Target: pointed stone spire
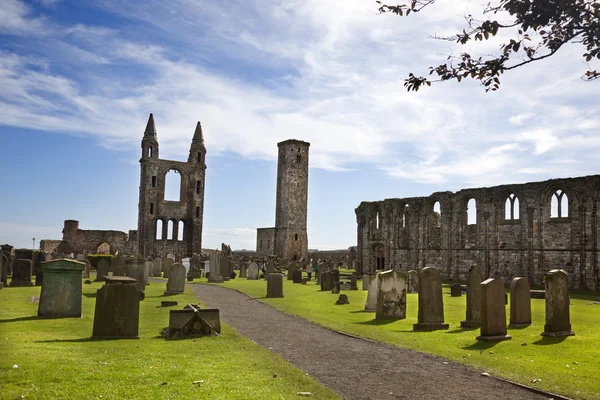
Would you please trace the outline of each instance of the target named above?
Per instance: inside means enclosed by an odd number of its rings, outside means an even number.
[[[149,136],[156,137],[157,133],[154,120],[153,115],[154,114],[150,113],[146,128],[144,132],[144,136]]]
[[[200,143],[203,148],[204,146],[204,141],[202,129],[200,121],[198,121],[194,134],[193,139],[193,143]]]

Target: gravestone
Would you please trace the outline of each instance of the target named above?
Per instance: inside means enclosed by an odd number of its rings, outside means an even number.
[[[362,283],[362,290],[369,290],[370,277],[368,274],[364,274],[363,276]]]
[[[338,299],[335,304],[338,305],[350,304],[349,301],[348,296],[345,294],[340,294]]]
[[[125,274],[125,261],[122,254],[118,253],[112,260],[111,265],[112,273],[113,271],[113,276],[124,276]]]
[[[476,340],[491,341],[511,340],[511,336],[507,335],[506,318],[506,310],[504,302],[504,286],[501,280],[494,279],[488,279],[481,283],[481,321],[480,336],[476,336]]]
[[[102,281],[104,281],[104,276],[108,276],[109,274],[109,267],[110,267],[108,262],[106,259],[102,259],[98,262],[97,266],[96,270],[97,270],[95,282]]]
[[[294,271],[293,282],[293,283],[297,284],[295,283],[301,284],[302,282],[302,270],[298,268]]]
[[[460,284],[456,283],[456,284],[451,285],[450,290],[451,288],[451,297],[461,297],[462,293],[462,288]]]
[[[329,291],[333,289],[334,280],[333,279],[333,272],[329,271],[324,273],[321,276],[321,291]]]
[[[390,270],[379,273],[377,276],[378,296],[377,294],[376,320],[387,320],[402,319],[406,318],[406,300],[407,278],[407,274],[394,270]]]
[[[251,262],[248,268],[248,275],[247,279],[250,280],[258,280],[259,278],[259,270],[258,266],[255,262]]]
[[[10,285],[11,287],[30,286],[34,286],[31,280],[32,272],[32,261],[28,259],[17,259],[14,264],[13,267],[12,279]]]
[[[83,262],[85,259],[85,255],[80,253],[76,255],[76,261],[78,261]]]
[[[142,268],[143,268],[144,262],[145,261],[135,258],[130,258],[126,260],[125,265],[126,276],[137,280],[138,278],[138,270]]]
[[[219,269],[221,277],[225,278],[227,277],[231,278],[231,274],[233,271],[233,266],[230,259],[228,257],[220,256],[219,259],[220,264],[219,265]],[[211,271],[211,275],[213,275],[213,271]]]
[[[284,298],[283,291],[283,274],[277,273],[272,273],[267,275],[267,298]]]
[[[340,274],[339,269],[332,269],[334,270],[330,270],[330,271],[333,276],[333,281],[335,282],[339,282],[340,280]]]
[[[33,271],[32,273],[35,277],[35,286],[41,286],[43,281],[43,272],[41,264],[46,261],[45,259],[45,255],[43,252],[39,251],[35,256],[35,260],[33,266]],[[88,270],[88,274],[87,278],[89,278],[89,267]]]
[[[138,269],[138,283],[140,283],[144,285],[149,285],[149,277],[154,265],[152,261],[145,261],[142,267]]]
[[[223,279],[221,275],[220,264],[220,257],[219,255],[215,253],[211,253],[210,256],[210,274],[208,278],[208,282],[222,283]]]
[[[170,273],[168,281],[166,285],[166,290],[163,294],[168,295],[179,294],[184,293],[186,276],[186,271],[184,266],[180,263],[174,263],[170,269]]]
[[[350,284],[350,289],[348,290],[358,290],[357,282],[357,278],[356,275],[352,275],[351,277]]]
[[[480,316],[481,304],[481,283],[483,280],[482,272],[478,266],[472,266],[469,271],[467,280],[466,299],[466,319],[461,322],[461,327],[466,328],[479,327],[481,315]]]
[[[242,262],[240,265],[240,273],[239,277],[242,278],[248,278],[247,271],[247,266],[245,262]]]
[[[299,268],[298,264],[294,262],[289,265],[288,270],[287,276],[287,280],[294,280],[295,283],[294,276],[294,275]]]
[[[570,300],[568,292],[568,275],[564,270],[556,269],[548,272],[544,277],[545,289],[546,322],[544,326],[544,332],[540,335],[553,337],[572,336],[575,334],[571,329],[570,316]]]
[[[170,258],[168,257],[163,260],[163,277],[165,278],[169,278],[170,270],[170,269],[174,263],[174,261]]]
[[[168,258],[172,260],[173,262],[174,264],[176,260],[176,256],[173,254],[167,254],[166,258]]]
[[[89,260],[86,259],[79,261],[85,264],[82,276],[83,279],[88,279],[90,278],[90,274],[91,264]]]
[[[200,255],[195,254],[191,257],[190,262],[190,268],[188,272],[188,276],[190,276],[194,279],[200,278],[202,274],[202,266],[203,264],[200,259]]]
[[[97,291],[92,338],[139,338],[138,334],[139,322],[139,304],[143,297],[143,293],[138,290],[135,286],[136,280],[131,278],[118,276],[119,277],[108,277],[105,282],[108,282]]]
[[[38,311],[38,316],[43,317],[51,317],[80,318],[82,313],[82,272],[85,268],[85,263],[65,259],[55,260],[56,261],[44,262],[41,266],[44,271],[44,278],[41,290]]]
[[[413,325],[414,331],[429,331],[440,330],[449,328],[449,324],[444,323],[444,315],[441,274],[435,267],[425,267],[420,271],[418,281],[419,285],[418,292],[418,323]]]
[[[369,284],[367,298],[365,306],[365,310],[370,311],[375,311],[377,307],[378,286],[378,282],[377,275],[381,272],[376,272],[369,276]]]
[[[162,275],[162,270],[163,268],[162,263],[162,259],[157,257],[153,261],[153,276],[156,277],[161,277]]]
[[[530,288],[529,282],[523,277],[517,277],[512,280],[510,287],[510,322],[509,327],[523,327],[531,325],[531,311]]]
[[[269,260],[266,264],[266,275],[270,274],[275,272],[275,267],[273,261]]]
[[[418,271],[414,270],[410,270],[407,274],[408,278],[408,293],[417,293],[418,291],[419,285],[418,287],[419,279],[419,275]]]
[[[332,294],[339,294],[340,292],[340,282],[338,281],[334,281],[333,284],[332,290]]]
[[[7,281],[8,271],[7,266],[6,257],[0,251],[0,281],[3,285],[7,285]]]

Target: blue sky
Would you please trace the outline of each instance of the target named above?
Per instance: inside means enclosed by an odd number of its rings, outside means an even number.
[[[29,248],[32,238],[60,239],[64,219],[79,219],[81,229],[137,229],[140,143],[149,113],[154,112],[162,158],[185,160],[196,123],[201,120],[208,150],[203,247],[216,248],[224,241],[236,249],[255,247],[255,228],[274,225],[277,142],[291,138],[310,141],[309,206],[309,248],[344,248],[356,244],[355,208],[364,200],[427,195],[439,191],[594,174],[599,172],[600,128],[599,83],[585,83],[580,78],[585,69],[579,45],[568,46],[552,58],[504,75],[500,92],[487,93],[475,82],[445,83],[414,93],[406,93],[402,82],[409,72],[426,73],[428,67],[464,50],[485,54],[495,52],[503,38],[467,47],[430,39],[429,35],[448,35],[463,29],[463,14],[480,9],[473,1],[440,2],[415,18],[401,19],[392,15],[375,15],[376,3],[370,0],[346,0],[343,7],[333,0],[255,0],[220,2],[200,0],[102,0],[90,2],[59,0],[3,0],[0,9],[0,164],[3,191],[0,197],[0,242]]]

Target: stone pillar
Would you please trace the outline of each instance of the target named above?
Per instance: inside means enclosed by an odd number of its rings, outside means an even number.
[[[570,300],[568,292],[568,275],[564,270],[556,269],[549,272],[544,276],[545,288],[546,320],[544,327],[544,332],[540,335],[553,337],[566,336],[573,336],[575,333],[571,330],[570,317],[570,311],[569,306]]]
[[[509,327],[523,327],[531,325],[531,312],[530,289],[530,285],[526,278],[522,277],[517,277],[512,280],[510,287],[510,322]]]
[[[267,298],[284,298],[283,291],[283,274],[277,273],[271,273],[267,275]]]
[[[402,319],[406,318],[406,302],[407,274],[392,270],[388,270],[377,274],[378,288],[376,314],[376,320]]]
[[[483,275],[480,268],[477,266],[472,266],[469,271],[467,281],[466,310],[466,320],[461,322],[461,327],[466,328],[479,327],[481,318],[480,314],[481,306],[481,283],[483,280]]]
[[[28,259],[17,259],[14,264],[12,278],[10,286],[12,287],[17,286],[34,286],[31,280],[32,272],[32,261]]]
[[[476,340],[491,341],[511,340],[511,336],[507,335],[506,318],[506,311],[504,301],[504,287],[502,281],[495,279],[488,279],[481,283],[481,321],[480,336],[476,337]]]
[[[435,267],[426,267],[420,271],[419,275],[418,304],[418,323],[413,325],[414,331],[429,331],[440,330],[449,328],[449,324],[444,323],[444,316],[441,275]]]
[[[85,263],[64,259],[61,259],[42,263],[41,266],[44,272],[44,279],[42,285],[38,310],[38,316],[43,317],[57,317],[80,318],[82,313],[82,273],[85,268]]]

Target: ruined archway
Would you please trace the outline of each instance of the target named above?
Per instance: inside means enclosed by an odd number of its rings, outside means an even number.
[[[374,246],[373,251],[373,261],[374,271],[378,271],[386,269],[385,268],[385,247],[381,244],[379,244]]]
[[[110,244],[109,244],[105,242],[103,243],[101,243],[97,248],[96,253],[99,254],[110,254],[110,250],[111,250]]]

